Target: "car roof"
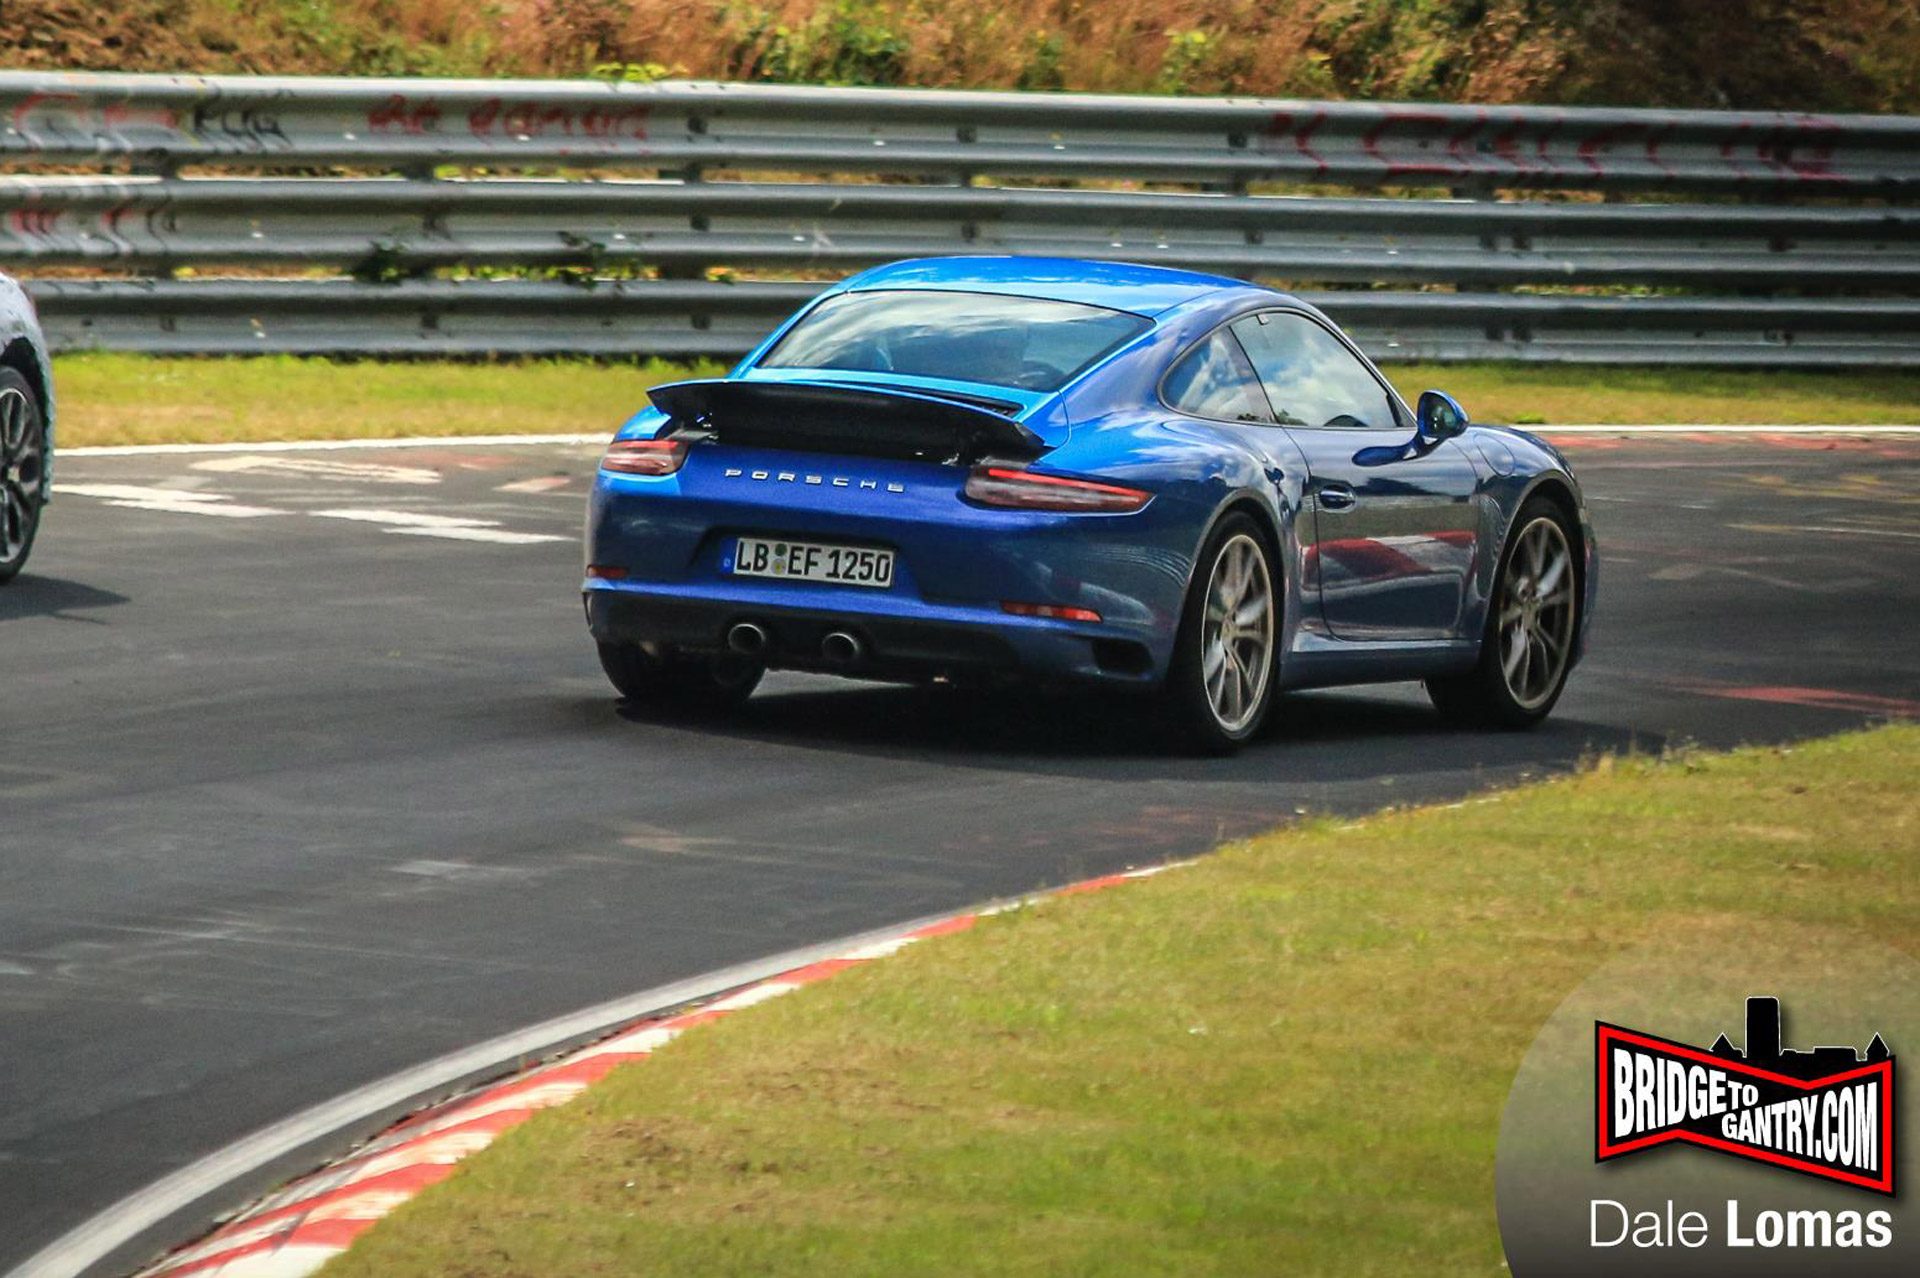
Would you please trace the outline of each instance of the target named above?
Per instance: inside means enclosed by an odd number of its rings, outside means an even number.
[[[1100,306],[1151,316],[1203,299],[1222,299],[1224,294],[1241,293],[1250,298],[1280,296],[1273,291],[1231,278],[1175,269],[1121,262],[1022,256],[956,256],[905,260],[874,268],[846,280],[841,287],[846,290],[911,289],[996,293]]]

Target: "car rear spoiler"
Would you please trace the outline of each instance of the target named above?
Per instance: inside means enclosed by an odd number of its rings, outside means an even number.
[[[704,431],[727,444],[958,463],[989,457],[1028,458],[1045,451],[1045,441],[1022,424],[991,408],[904,389],[825,382],[714,380],[683,381],[655,387],[648,393],[654,405],[672,419],[669,432]]]

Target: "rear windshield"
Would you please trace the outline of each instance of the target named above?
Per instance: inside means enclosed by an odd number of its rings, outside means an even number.
[[[1042,392],[1057,389],[1108,352],[1147,329],[1151,322],[1141,316],[1082,304],[1001,295],[923,290],[873,290],[840,294],[823,301],[796,324],[758,363],[762,368],[802,368],[940,378]]]

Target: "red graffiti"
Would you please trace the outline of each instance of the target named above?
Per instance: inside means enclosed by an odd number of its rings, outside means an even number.
[[[1328,167],[1326,160],[1311,148],[1311,137],[1325,123],[1326,117],[1324,111],[1315,111],[1312,116],[1294,135],[1294,140],[1297,150],[1303,155],[1313,160],[1317,172],[1325,172]]]
[[[510,102],[491,97],[468,113],[468,128],[475,137],[523,140],[555,136],[603,141],[642,140],[648,136],[649,107],[641,106],[610,108],[595,106],[580,109],[548,105],[531,101]]]
[[[1847,175],[1834,170],[1833,151],[1840,132],[1836,122],[1820,117],[1806,116],[1778,122],[1768,127],[1755,120],[1742,121],[1724,136],[1719,147],[1720,158],[1742,181],[1771,179],[1779,184],[1847,182]],[[1755,161],[1767,170],[1763,174],[1748,167],[1748,161]]]
[[[115,130],[131,125],[155,126],[173,131],[179,127],[178,113],[169,108],[161,107],[142,108],[126,103],[111,103],[100,112],[107,129]]]
[[[1799,180],[1810,182],[1826,182],[1842,179],[1833,169],[1833,148],[1839,132],[1837,125],[1831,120],[1813,116],[1801,116],[1777,130],[1773,144],[1773,155],[1769,162],[1782,166]]]
[[[23,237],[50,237],[58,234],[66,215],[64,210],[36,205],[14,210],[10,216],[14,231]]]
[[[1618,143],[1629,142],[1643,132],[1640,126],[1632,124],[1623,124],[1601,130],[1587,138],[1578,145],[1577,152],[1579,158],[1595,175],[1607,173],[1605,160],[1611,157],[1614,148]]]
[[[1529,174],[1558,171],[1548,153],[1548,143],[1561,126],[1558,118],[1549,119],[1543,132],[1536,137],[1532,131],[1540,126],[1523,115],[1483,113],[1474,135],[1487,135],[1484,142],[1475,142],[1472,157],[1461,154],[1470,135],[1462,134],[1450,149],[1468,168],[1497,177],[1506,173]]]
[[[1661,158],[1661,148],[1676,129],[1675,124],[1669,123],[1655,130],[1648,138],[1646,145],[1646,158],[1649,164],[1657,168],[1668,177],[1675,177],[1673,169]]]
[[[1555,175],[1560,173],[1559,165],[1555,161],[1550,149],[1551,145],[1565,123],[1564,116],[1556,116],[1546,130],[1540,135],[1536,147],[1536,155],[1539,161],[1538,168]]]
[[[149,108],[136,107],[124,102],[111,103],[101,106],[83,95],[66,93],[34,93],[28,95],[12,112],[13,126],[25,134],[36,121],[57,127],[62,123],[69,123],[84,129],[98,128],[104,131],[116,131],[128,125],[148,125],[177,130],[179,126],[178,114],[171,109],[159,107]]]
[[[83,101],[77,95],[33,93],[27,96],[13,111],[13,124],[16,130],[24,131],[29,117],[36,108],[48,103],[58,103],[69,106],[78,105]]]
[[[1294,116],[1288,112],[1275,112],[1257,139],[1259,149],[1270,154],[1286,142],[1291,142],[1294,152],[1312,162],[1316,173],[1324,173],[1329,167],[1327,161],[1312,148],[1312,136],[1327,120],[1324,110],[1315,110],[1295,128]]]
[[[378,133],[395,131],[416,135],[438,131],[442,111],[437,103],[429,99],[413,104],[405,95],[393,94],[382,105],[367,113],[367,124],[370,131]]]
[[[1466,135],[1450,141],[1448,162],[1433,160],[1396,160],[1381,152],[1380,144],[1388,133],[1408,124],[1416,136],[1415,146],[1423,152],[1430,147],[1434,136],[1446,129],[1447,117],[1441,113],[1412,110],[1388,110],[1380,122],[1363,134],[1362,147],[1369,158],[1380,162],[1389,175],[1409,174],[1459,176],[1471,168],[1458,157],[1457,148]],[[1477,130],[1477,124],[1468,135]]]

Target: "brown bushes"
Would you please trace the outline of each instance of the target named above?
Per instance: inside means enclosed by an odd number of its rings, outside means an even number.
[[[1906,0],[1383,0],[943,0],[250,0],[0,0],[0,36],[7,65],[115,69],[387,74],[613,75],[636,79],[682,76],[798,82],[1510,102],[1514,101],[1825,110],[1920,111],[1920,9]]]

